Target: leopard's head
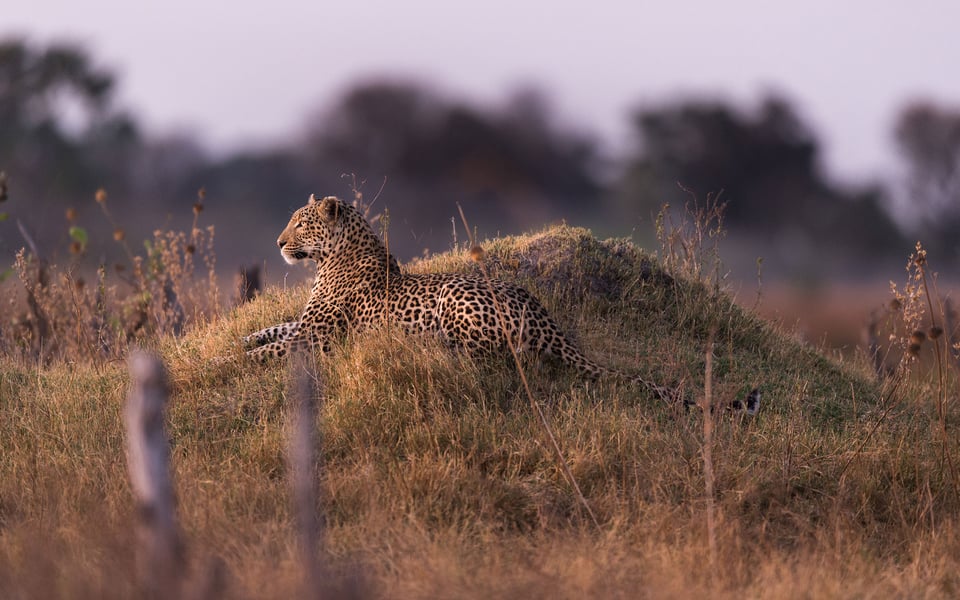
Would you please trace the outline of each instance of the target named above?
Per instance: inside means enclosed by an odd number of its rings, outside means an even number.
[[[364,237],[369,228],[361,214],[352,206],[332,196],[318,200],[312,194],[307,204],[294,212],[289,222],[277,240],[283,258],[289,264],[294,264],[300,260],[311,259],[320,263],[336,251],[340,251],[344,241],[350,244],[351,236]]]

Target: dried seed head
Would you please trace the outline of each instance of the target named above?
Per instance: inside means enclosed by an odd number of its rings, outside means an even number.
[[[929,330],[927,335],[931,340],[935,340],[939,338],[943,333],[943,329],[938,326],[932,326]]]
[[[482,247],[478,246],[473,246],[470,250],[470,258],[475,262],[481,262],[484,257],[484,251]]]
[[[69,222],[75,221],[77,214],[74,208],[70,207],[65,210],[65,219]]]
[[[902,299],[898,297],[894,297],[896,298],[891,299],[889,305],[890,310],[896,312],[902,309],[903,305]]]
[[[85,282],[83,278],[79,278],[79,277],[74,280],[74,284],[75,288],[79,291],[83,289],[85,285]]]
[[[198,201],[193,204],[193,211],[194,215],[199,215],[203,210],[203,205],[202,203]]]
[[[911,335],[910,339],[912,344],[921,345],[926,339],[926,333],[921,330],[915,330]]]
[[[919,352],[921,348],[920,344],[915,343],[911,343],[908,347],[908,353],[914,357],[918,356]]]
[[[75,241],[70,244],[70,252],[73,254],[80,254],[82,251],[82,246],[79,242]]]
[[[113,237],[115,241],[119,242],[124,240],[125,236],[125,231],[121,228],[116,228],[113,233]]]
[[[106,202],[107,196],[107,191],[103,188],[99,188],[95,194],[95,199],[97,203],[102,204]]]
[[[192,244],[188,244],[185,249],[186,253],[190,255],[194,254],[196,250],[195,246]]]
[[[206,193],[205,187],[201,187],[198,189],[197,196],[199,201],[201,202],[205,199]]]

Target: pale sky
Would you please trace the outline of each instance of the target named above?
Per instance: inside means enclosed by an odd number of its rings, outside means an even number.
[[[214,148],[226,150],[247,142],[269,143],[296,134],[309,114],[329,105],[355,81],[376,76],[409,77],[434,84],[451,96],[496,103],[523,84],[535,84],[550,94],[561,117],[576,128],[597,133],[612,148],[625,142],[630,108],[688,95],[712,95],[750,107],[769,89],[785,94],[824,141],[828,171],[846,180],[889,173],[896,160],[890,133],[897,111],[910,99],[923,97],[960,107],[960,2],[944,0],[889,2],[857,0],[808,0],[786,3],[767,0],[535,2],[491,0],[473,4],[439,0],[412,0],[388,2],[275,0],[255,3],[166,0],[162,3],[115,0],[0,0],[0,35],[21,34],[41,43],[64,38],[85,43],[97,60],[120,75],[121,104],[132,109],[151,132],[193,130]]]

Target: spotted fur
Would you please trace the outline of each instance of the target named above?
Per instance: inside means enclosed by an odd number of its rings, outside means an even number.
[[[552,355],[590,379],[614,372],[591,361],[569,340],[537,299],[524,289],[499,280],[456,274],[404,274],[360,212],[353,206],[331,196],[317,200],[312,194],[307,204],[296,211],[277,241],[283,258],[290,264],[309,259],[317,262],[316,278],[307,304],[298,320],[269,327],[243,338],[250,356],[259,359],[282,357],[294,350],[318,347],[328,350],[330,340],[350,330],[381,324],[385,318],[411,332],[439,334],[452,343],[469,351],[488,352],[506,348],[509,340],[521,354]],[[661,397],[676,397],[674,390],[633,377]]]

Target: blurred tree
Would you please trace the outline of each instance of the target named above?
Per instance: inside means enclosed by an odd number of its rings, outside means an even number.
[[[886,252],[898,253],[904,249],[901,234],[883,209],[884,195],[879,185],[853,191],[833,185],[821,174],[816,137],[784,98],[767,97],[753,115],[742,114],[721,103],[694,101],[637,111],[633,119],[637,150],[628,160],[620,194],[631,206],[652,213],[664,203],[682,207],[691,197],[680,186],[694,192],[702,203],[708,194],[721,194],[727,204],[726,221],[732,231],[748,234],[751,239],[773,245],[794,261],[798,255],[810,257],[800,268],[815,268],[822,263],[824,251],[852,253],[861,257]]]
[[[438,113],[434,128],[421,137],[400,162],[401,169],[412,176],[429,179],[449,179],[472,192],[490,192],[499,191],[544,199],[566,209],[576,209],[578,204],[596,197],[601,189],[595,173],[596,159],[594,143],[586,137],[562,131],[555,125],[550,106],[545,96],[535,90],[523,90],[511,98],[502,110],[483,112],[465,104],[449,103]]]
[[[81,103],[94,112],[103,111],[114,83],[111,76],[92,67],[84,51],[76,47],[61,45],[54,45],[46,49],[31,48],[22,40],[7,40],[0,43],[0,113],[3,117],[7,134],[20,129],[35,129],[45,126],[51,126],[59,133],[62,129],[58,105],[73,100]]]
[[[131,149],[139,144],[138,128],[128,116],[112,109],[114,79],[110,73],[95,66],[82,48],[68,44],[54,44],[45,48],[35,47],[20,39],[0,41],[0,168],[8,172],[11,200],[23,199],[35,208],[54,208],[61,214],[64,207],[78,202],[81,197],[89,199],[97,187],[124,181]],[[35,220],[42,232],[42,223],[50,219],[49,213]]]
[[[421,231],[442,231],[449,241],[449,217],[455,213],[458,201],[478,223],[491,233],[524,229],[548,220],[593,209],[602,189],[597,177],[595,144],[583,135],[561,130],[556,124],[544,95],[526,89],[516,95],[501,109],[487,110],[444,98],[423,85],[406,82],[374,81],[352,88],[335,106],[312,123],[305,144],[315,171],[361,174],[375,183],[386,177],[391,209],[417,213]]]
[[[793,194],[801,198],[821,185],[816,170],[816,147],[812,135],[799,122],[788,105],[780,99],[766,99],[757,117],[752,119],[738,114],[728,106],[718,103],[686,103],[638,113],[634,122],[641,139],[643,155],[631,165],[631,171],[649,181],[663,195],[676,196],[677,182],[701,194],[723,190],[729,202],[727,217],[734,223],[767,224],[780,212],[789,209],[772,194],[752,192],[780,186],[779,182],[790,182]]]
[[[960,110],[944,108],[928,102],[916,102],[907,106],[900,114],[897,120],[894,133],[897,146],[906,163],[905,194],[906,205],[901,207],[909,221],[928,233],[933,232],[937,237],[956,257],[958,250],[957,230],[960,226]]]
[[[575,199],[593,199],[602,191],[598,173],[600,165],[597,142],[587,134],[561,130],[548,99],[542,91],[534,88],[521,88],[509,98],[505,107],[497,117],[499,127],[510,132],[522,155],[531,162],[529,169],[536,174],[536,179],[550,184],[557,194]]]
[[[420,146],[423,139],[429,137],[434,130],[441,111],[441,100],[424,88],[413,84],[375,81],[357,86],[346,93],[332,111],[320,116],[311,127],[305,143],[319,161],[333,161],[336,166],[347,171],[377,172],[393,175],[412,148]]]

